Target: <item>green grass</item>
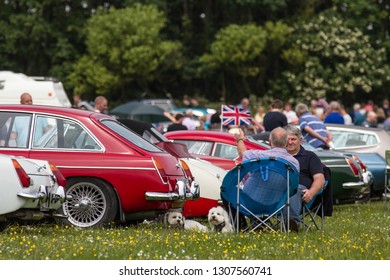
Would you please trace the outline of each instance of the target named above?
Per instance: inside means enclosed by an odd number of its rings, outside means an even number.
[[[357,204],[336,206],[332,217],[328,217],[325,222],[325,231],[312,230],[307,233],[297,233],[284,234],[262,233],[227,234],[166,229],[161,224],[142,224],[135,226],[114,225],[105,228],[83,229],[67,227],[61,227],[55,224],[40,224],[27,226],[13,225],[0,234],[0,260],[43,260],[47,259],[56,260],[126,260],[130,259],[143,260],[195,260],[241,260],[252,259],[285,260],[291,259],[296,260],[345,260],[371,260],[390,259],[390,209],[385,210],[383,201],[363,203]]]

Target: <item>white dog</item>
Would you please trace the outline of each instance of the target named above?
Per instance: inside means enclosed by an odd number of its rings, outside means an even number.
[[[233,232],[233,228],[228,214],[221,206],[217,206],[219,207],[214,207],[209,210],[208,216],[208,220],[212,230],[224,233],[229,232]]]
[[[166,212],[164,216],[164,224],[168,227],[183,228],[186,230],[192,230],[207,231],[208,229],[207,227],[196,221],[192,220],[188,220],[179,212]]]

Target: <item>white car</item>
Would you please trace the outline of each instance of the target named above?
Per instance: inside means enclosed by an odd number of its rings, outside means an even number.
[[[346,125],[326,124],[328,130],[332,133],[333,137],[334,149],[337,150],[352,151],[362,153],[378,153],[381,157],[385,159],[385,151],[390,149],[390,133],[386,131],[382,128],[371,128],[367,127],[350,125]]]
[[[55,165],[43,160],[38,160],[0,154],[0,179],[1,183],[0,188],[0,231],[4,230],[10,222],[20,220],[38,220],[48,216],[56,217],[55,211],[59,208],[66,199],[64,187],[67,182]]]

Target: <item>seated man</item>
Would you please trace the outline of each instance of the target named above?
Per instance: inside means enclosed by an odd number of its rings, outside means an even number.
[[[277,157],[285,159],[291,163],[299,170],[299,164],[298,160],[288,153],[286,149],[287,143],[287,133],[285,129],[280,127],[277,127],[271,131],[269,140],[271,148],[270,150],[247,150],[243,140],[244,138],[244,133],[240,128],[239,132],[234,135],[237,143],[238,153],[243,161],[255,158],[273,157]],[[245,227],[246,223],[245,218],[240,216],[240,228]],[[225,206],[228,204],[224,201]],[[250,174],[249,177],[247,180],[250,180]]]
[[[302,210],[302,203],[311,201],[320,190],[324,187],[325,181],[323,165],[318,156],[313,152],[305,150],[301,145],[302,141],[302,136],[300,128],[293,125],[288,125],[286,129],[288,136],[288,140],[287,149],[288,153],[298,160],[300,168],[299,185],[298,192],[290,198],[290,214],[297,225],[293,225],[292,228],[297,227],[301,223],[300,214]]]

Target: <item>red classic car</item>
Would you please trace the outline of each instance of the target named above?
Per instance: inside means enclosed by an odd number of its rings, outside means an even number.
[[[189,153],[199,156],[203,159],[211,161],[212,163],[221,167],[227,170],[229,170],[235,167],[236,163],[242,161],[238,158],[237,145],[233,134],[225,132],[211,131],[188,131],[184,130],[182,131],[174,131],[165,133],[164,136],[171,140],[177,141],[186,145],[188,149]],[[262,146],[261,143],[245,139],[244,142],[248,149],[257,149],[264,150],[268,149],[268,146]]]
[[[31,105],[0,105],[0,153],[22,156],[30,158],[47,160],[54,163],[60,170],[67,180],[66,193],[71,196],[72,200],[65,202],[60,209],[61,214],[68,215],[65,223],[81,227],[87,227],[105,224],[115,220],[123,221],[153,218],[171,208],[182,208],[186,200],[197,199],[199,195],[199,189],[195,182],[191,180],[192,175],[189,170],[185,170],[178,160],[167,152],[152,144],[133,132],[110,116],[89,111],[74,109]]]
[[[207,159],[214,164],[226,169],[231,169],[236,165],[238,155],[236,143],[233,134],[225,132],[207,131],[189,131],[183,130],[181,131],[174,131],[165,133],[164,136],[171,140],[181,143],[186,144],[189,152],[198,156],[203,159]],[[331,151],[318,151],[313,151],[318,155],[322,162],[331,169],[332,175],[331,183],[333,196],[335,202],[341,202],[354,201],[363,195],[366,195],[368,184],[364,179],[362,170],[358,163],[353,158],[335,153]],[[268,144],[255,140],[253,137],[249,136],[243,141],[248,149],[269,149]],[[218,158],[230,159],[230,165],[225,162],[221,165]],[[263,140],[269,139],[267,137]]]
[[[186,202],[183,208],[183,215],[186,217],[207,216],[210,209],[219,205],[218,204],[220,199],[220,190],[224,176],[227,172],[225,169],[213,164],[208,161],[200,159],[190,154],[189,153],[186,145],[168,140],[167,138],[154,128],[152,124],[136,120],[126,119],[118,119],[118,121],[122,123],[145,139],[159,147],[160,147],[167,151],[177,158],[181,162],[183,162],[183,166],[187,165],[201,189],[200,195],[199,199]],[[231,163],[231,160],[220,158],[219,162]],[[215,158],[210,157],[210,159],[215,160]]]

